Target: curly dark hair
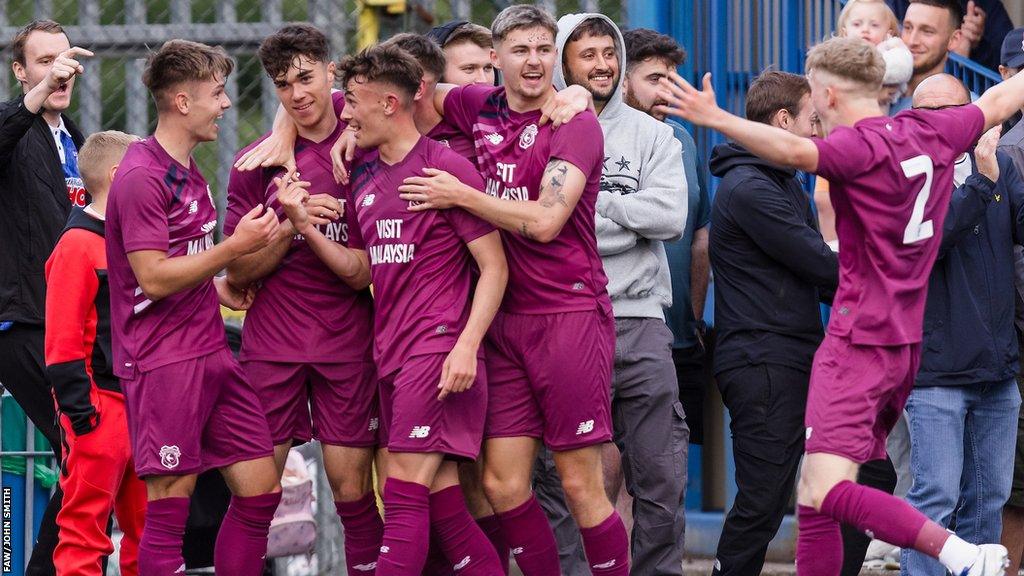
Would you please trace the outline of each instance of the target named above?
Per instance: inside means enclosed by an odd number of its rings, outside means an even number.
[[[286,26],[264,39],[258,50],[258,56],[264,69],[273,80],[285,75],[297,57],[305,57],[314,62],[322,63],[328,61],[330,57],[329,43],[326,35],[314,26],[306,24],[293,24]]]
[[[365,82],[379,82],[388,84],[398,89],[407,98],[406,103],[411,102],[419,88],[423,75],[423,69],[414,57],[396,45],[384,43],[362,50],[358,54],[345,56],[338,64],[336,73],[344,88],[361,76]]]

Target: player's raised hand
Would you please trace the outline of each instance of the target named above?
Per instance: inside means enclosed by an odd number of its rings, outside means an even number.
[[[348,184],[349,180],[349,175],[346,163],[350,164],[354,158],[356,149],[355,131],[348,129],[344,130],[330,150],[334,177],[337,183],[342,184]]]
[[[306,206],[308,200],[310,196],[308,192],[309,183],[299,180],[296,172],[290,171],[284,175],[277,177],[273,181],[278,190],[277,197],[278,201],[282,206],[286,215],[298,233],[305,234],[311,226],[315,225]]]
[[[722,111],[717,104],[712,86],[710,73],[706,73],[703,78],[703,90],[698,90],[674,71],[670,71],[669,76],[660,80],[661,88],[657,95],[667,103],[654,107],[657,111],[675,116],[701,126],[710,126],[718,118]]]
[[[240,171],[247,171],[274,166],[280,166],[291,172],[296,171],[296,162],[294,154],[294,142],[273,131],[267,138],[239,157],[233,166]]]
[[[234,233],[229,240],[237,244],[242,254],[248,254],[256,252],[266,247],[275,237],[278,231],[279,224],[277,215],[272,209],[259,204],[242,217],[235,229]]]
[[[552,95],[542,106],[541,111],[540,126],[550,121],[553,129],[556,129],[587,109],[594,110],[592,94],[586,89],[578,85],[572,85]]]
[[[455,177],[448,172],[432,168],[423,168],[424,176],[406,178],[398,188],[401,199],[412,202],[409,208],[410,211],[419,211],[431,209],[445,209],[459,205],[459,200],[466,187]]]
[[[45,80],[47,86],[51,92],[59,89],[73,77],[84,73],[84,66],[80,63],[79,59],[86,58],[94,56],[93,52],[80,47],[75,46],[59,54],[54,61]]]
[[[237,288],[228,281],[226,277],[214,277],[214,283],[220,304],[234,310],[247,310],[251,305],[255,297],[255,291],[251,286],[245,289]]]
[[[977,144],[974,151],[975,160],[977,164],[978,172],[993,182],[997,182],[1000,174],[999,167],[995,152],[998,145],[1001,131],[1001,126],[997,125],[982,135]]]
[[[467,346],[457,343],[447,357],[443,365],[441,379],[438,387],[440,391],[438,396],[438,400],[443,400],[451,393],[459,393],[470,389],[475,381],[478,361],[477,356],[477,350]]]

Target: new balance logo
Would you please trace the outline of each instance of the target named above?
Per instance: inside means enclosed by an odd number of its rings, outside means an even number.
[[[193,214],[197,212],[198,210],[198,201],[194,200],[190,203],[188,210],[189,214]]]
[[[377,564],[376,562],[372,562],[365,564],[360,564],[353,566],[354,570],[362,572],[370,572],[375,571]]]
[[[504,139],[502,135],[497,133],[492,133],[485,136],[485,139],[493,145],[499,145]]]
[[[379,418],[371,418],[369,424],[368,431],[374,431],[379,429]]]
[[[380,553],[383,554],[389,553],[390,549],[389,546],[384,545],[380,547]]]
[[[592,568],[597,569],[606,569],[611,568],[616,565],[616,561],[617,560],[613,559],[608,562],[594,565],[593,564]]]
[[[471,556],[467,556],[452,568],[455,572],[464,568],[469,564],[471,560]]]
[[[430,432],[431,426],[414,426],[410,433],[409,438],[422,439],[427,438]]]
[[[525,548],[521,547],[517,547],[510,550],[513,555],[518,555],[523,553]]]
[[[364,207],[371,206],[374,202],[375,198],[375,194],[369,194],[364,197],[364,198],[361,205]]]
[[[577,430],[576,434],[577,436],[593,432],[595,423],[594,420],[589,420],[580,423]]]

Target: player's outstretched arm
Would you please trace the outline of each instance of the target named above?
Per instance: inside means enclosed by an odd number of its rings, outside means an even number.
[[[661,79],[662,89],[659,94],[668,104],[657,107],[662,111],[697,125],[708,127],[721,133],[746,148],[755,155],[777,165],[790,167],[807,172],[815,172],[818,164],[818,149],[810,139],[797,136],[787,131],[769,125],[740,118],[722,109],[717,105],[709,73],[703,77],[703,90],[698,90],[675,72],[670,72],[670,77]]]
[[[311,216],[310,197],[300,182],[279,177],[274,180],[279,189],[278,198],[296,231],[304,236],[308,245],[327,267],[353,289],[360,290],[370,285],[369,261],[365,251],[353,249],[330,240],[317,228]]]
[[[297,136],[297,128],[294,122],[284,109],[283,105],[279,104],[275,115],[271,135],[236,160],[234,167],[241,171],[247,171],[274,166],[281,166],[293,172],[296,168],[294,152],[294,147]]]
[[[542,243],[548,243],[555,239],[570,216],[581,196],[586,183],[586,177],[581,170],[568,161],[552,158],[545,169],[538,201],[507,201],[484,193],[464,184],[447,172],[429,168],[424,170],[426,176],[407,178],[399,189],[401,199],[418,202],[409,209],[414,211],[460,207],[502,229]]]
[[[141,289],[148,299],[155,301],[196,286],[210,279],[238,257],[261,250],[269,244],[278,233],[278,219],[275,212],[259,204],[241,219],[233,235],[212,248],[195,254],[171,257],[163,250],[140,250],[127,253],[130,265]]]
[[[448,356],[443,366],[438,398],[442,400],[450,393],[462,392],[470,388],[475,382],[479,347],[499,307],[506,287],[508,274],[507,264],[499,233],[493,231],[468,243],[467,246],[478,267],[480,272],[473,296],[469,318],[452,351]]]
[[[974,104],[983,111],[985,119],[985,127],[983,132],[995,126],[1003,123],[1017,112],[1024,108],[1024,75],[1018,74],[986,90]]]

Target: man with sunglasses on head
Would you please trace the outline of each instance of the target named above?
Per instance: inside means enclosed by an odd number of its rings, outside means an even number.
[[[996,541],[1000,535],[1002,507],[1010,495],[1020,397],[1015,378],[1018,368],[1018,348],[1014,330],[1014,266],[1013,245],[1024,242],[1024,180],[1007,154],[995,151],[1000,131],[995,127],[982,137],[972,152],[966,152],[955,161],[952,196],[937,259],[930,276],[925,311],[921,366],[905,409],[913,447],[910,468],[914,480],[906,500],[942,527],[949,527],[954,519],[958,535],[975,544]],[[912,96],[914,109],[945,109],[969,104],[971,96],[956,78],[942,73],[925,79]],[[946,574],[940,562],[916,551],[903,550],[901,560],[902,573],[925,576]]]

